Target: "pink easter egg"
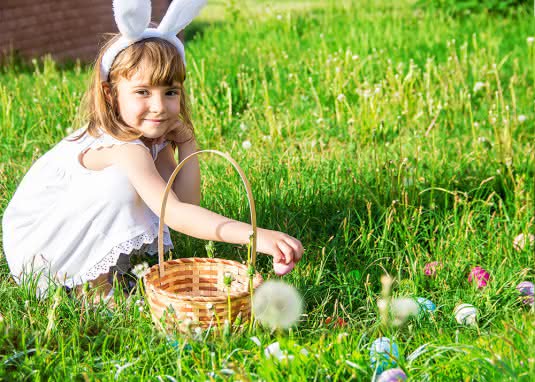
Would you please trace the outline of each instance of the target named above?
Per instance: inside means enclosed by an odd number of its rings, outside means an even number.
[[[468,277],[468,281],[471,282],[475,281],[477,282],[477,286],[478,288],[482,288],[486,286],[490,276],[488,272],[480,266],[475,266],[477,267],[472,268]]]
[[[434,262],[427,263],[424,268],[424,274],[431,277],[435,276],[436,273],[439,268],[442,267],[442,263],[441,263],[437,261],[432,261]]]
[[[284,275],[288,273],[294,268],[295,264],[293,261],[288,264],[278,262],[274,262],[273,265],[275,273],[275,274],[280,276]]]

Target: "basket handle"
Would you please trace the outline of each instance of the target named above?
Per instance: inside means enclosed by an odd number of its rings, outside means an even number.
[[[193,153],[186,157],[179,163],[170,177],[163,195],[159,222],[158,245],[158,257],[160,278],[164,277],[164,252],[163,239],[164,219],[167,200],[173,183],[178,173],[187,162],[195,156],[202,153],[210,153],[219,155],[228,160],[232,164],[239,174],[246,189],[250,210],[252,229],[251,260],[252,265],[255,265],[256,259],[256,243],[257,237],[256,214],[254,201],[251,188],[243,171],[236,161],[228,154],[217,150],[201,150]]]

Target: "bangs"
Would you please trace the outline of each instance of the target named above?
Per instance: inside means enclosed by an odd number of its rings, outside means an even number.
[[[148,73],[150,77],[150,84],[154,86],[170,86],[176,82],[182,84],[185,79],[185,68],[179,53],[174,45],[165,40],[157,38],[149,38],[133,44],[120,53],[116,58],[112,66],[112,70],[110,73],[110,79],[120,76],[129,79],[138,72]]]

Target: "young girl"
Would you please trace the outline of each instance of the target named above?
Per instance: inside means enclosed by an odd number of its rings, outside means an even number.
[[[174,155],[177,149],[180,160],[196,150],[196,143],[188,111],[184,83],[186,75],[184,48],[175,35],[185,27],[204,5],[204,1],[186,1],[174,0],[158,29],[147,28],[150,18],[150,1],[115,0],[114,5],[115,17],[121,34],[114,37],[105,45],[98,56],[92,75],[91,85],[85,97],[86,125],[63,140],[35,162],[23,179],[6,209],[2,221],[4,251],[12,274],[19,284],[26,275],[38,276],[38,292],[44,292],[50,279],[71,288],[86,282],[106,292],[112,291],[109,272],[131,254],[141,252],[156,254],[160,206],[166,183],[177,164]],[[198,161],[192,159],[179,174],[168,199],[164,237],[165,251],[173,248],[168,228],[197,238],[246,245],[251,226],[222,216],[200,207],[200,178]],[[266,229],[258,229],[257,251],[274,257],[274,265],[291,267],[302,257],[303,247],[298,240],[286,234]]]

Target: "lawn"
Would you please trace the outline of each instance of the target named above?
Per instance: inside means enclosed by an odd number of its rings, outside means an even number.
[[[535,188],[535,35],[533,14],[522,10],[505,14],[467,14],[456,16],[415,6],[414,1],[367,1],[247,2],[212,3],[187,30],[188,79],[187,84],[199,147],[227,151],[243,168],[253,188],[259,226],[284,231],[300,239],[305,247],[304,259],[283,280],[297,288],[303,296],[305,313],[291,330],[273,332],[261,326],[237,328],[229,336],[165,336],[153,326],[140,282],[129,304],[124,302],[112,313],[105,308],[89,309],[60,289],[55,298],[37,300],[32,286],[19,287],[11,280],[5,257],[0,258],[0,380],[281,380],[372,380],[369,346],[377,337],[386,336],[399,345],[397,363],[413,381],[527,381],[535,379],[535,325],[533,306],[523,304],[515,285],[522,281],[535,281],[534,246],[513,246],[515,236],[535,234],[534,202]],[[69,132],[88,79],[89,67],[80,64],[60,65],[47,57],[23,65],[15,61],[0,68],[0,211],[4,211],[19,182],[34,161]],[[203,207],[248,222],[249,211],[243,187],[230,165],[208,155],[201,160]],[[381,276],[392,276],[391,297],[424,297],[436,303],[436,312],[413,317],[400,327],[381,323],[377,302],[381,295]],[[175,257],[206,256],[206,243],[174,232]],[[476,326],[457,323],[453,310],[461,303],[472,304],[478,311]],[[247,249],[215,242],[216,257],[246,260]],[[481,266],[491,274],[487,286],[479,288],[467,280],[472,267]],[[260,255],[256,267],[265,279],[275,279],[270,258]],[[279,360],[265,355],[265,347],[276,342],[292,358]],[[436,260],[442,264],[432,278],[424,273],[425,264]]]

